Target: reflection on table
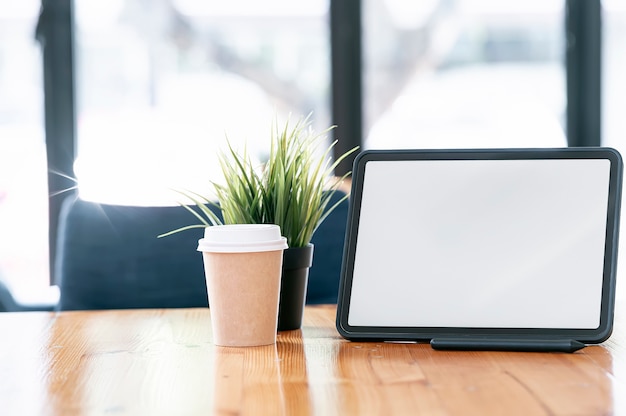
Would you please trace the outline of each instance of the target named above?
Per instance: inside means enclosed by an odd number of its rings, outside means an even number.
[[[460,352],[432,350],[428,344],[400,343],[350,342],[341,338],[335,330],[335,306],[307,307],[303,329],[280,333],[276,345],[250,348],[228,348],[213,346],[211,339],[210,311],[206,309],[157,309],[72,312],[33,312],[0,314],[0,374],[0,402],[3,415],[146,414],[157,415],[186,414],[296,414],[301,415],[394,414],[524,414],[569,415],[626,414],[625,392],[626,388],[626,332],[621,327],[623,320],[617,319],[613,336],[605,344],[587,347],[576,353]]]

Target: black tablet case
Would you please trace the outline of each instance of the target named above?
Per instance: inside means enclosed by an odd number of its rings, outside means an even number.
[[[354,163],[352,190],[338,301],[337,328],[342,336],[351,340],[402,341],[430,341],[433,348],[574,351],[585,344],[599,343],[607,339],[612,332],[622,178],[622,160],[616,149],[598,148],[445,150],[372,150],[359,153]]]

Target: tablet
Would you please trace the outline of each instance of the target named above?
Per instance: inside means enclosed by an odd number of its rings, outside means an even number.
[[[575,350],[589,343],[599,343],[607,339],[612,332],[622,176],[622,158],[615,149],[599,148],[444,150],[371,150],[360,153],[354,163],[352,190],[338,301],[337,328],[342,337],[352,340],[402,341],[429,341],[434,348],[478,349]]]

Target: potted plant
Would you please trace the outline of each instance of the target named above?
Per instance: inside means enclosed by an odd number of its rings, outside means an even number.
[[[182,192],[194,203],[186,206],[201,223],[172,231],[165,235],[191,228],[222,224],[222,222],[208,206],[217,203],[222,214],[224,224],[275,224],[280,226],[282,235],[286,237],[289,248],[284,251],[279,308],[278,330],[300,329],[304,307],[309,268],[312,264],[314,247],[311,243],[311,238],[318,227],[324,220],[344,199],[329,206],[332,196],[350,172],[340,177],[334,176],[335,167],[358,148],[351,149],[333,162],[331,152],[337,141],[323,148],[325,138],[331,127],[319,134],[312,129],[310,118],[306,117],[292,125],[288,122],[281,128],[275,122],[271,130],[271,144],[269,156],[266,162],[257,167],[247,152],[239,153],[229,143],[227,150],[220,153],[219,160],[224,179],[223,183],[213,182],[217,202],[195,192]]]

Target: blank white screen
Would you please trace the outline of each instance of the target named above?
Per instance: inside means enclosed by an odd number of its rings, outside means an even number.
[[[599,327],[610,168],[610,161],[605,159],[543,159],[535,160],[373,161],[366,164],[355,256],[348,324],[354,326],[529,328],[566,328],[593,329]]]

